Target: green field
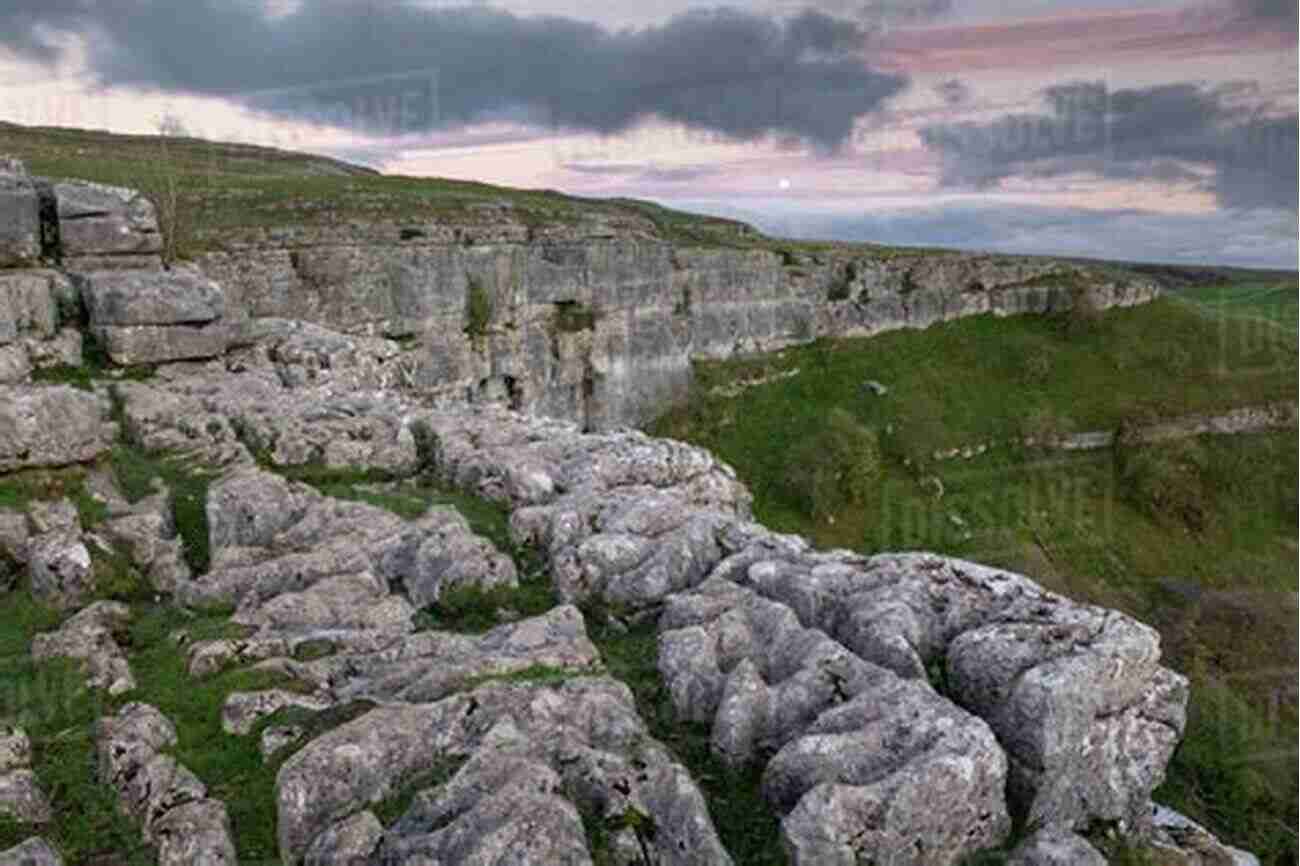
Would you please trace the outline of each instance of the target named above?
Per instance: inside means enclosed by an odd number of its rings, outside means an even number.
[[[1161,629],[1167,663],[1194,678],[1189,727],[1160,796],[1272,865],[1296,862],[1296,738],[1297,439],[1294,430],[1067,453],[1007,443],[1083,430],[1115,430],[1179,416],[1296,399],[1295,278],[1279,287],[1251,284],[1185,288],[1176,296],[1081,323],[1065,317],[976,318],[866,339],[823,342],[758,358],[698,365],[694,394],[652,426],[653,432],[705,445],[732,465],[754,492],[756,516],[774,529],[807,535],[819,545],[864,551],[929,549],[1020,571],[1071,597],[1128,611]],[[933,452],[984,443],[992,447],[971,459],[936,460]],[[771,379],[729,397],[716,388]],[[888,388],[883,396],[864,385],[869,379]]]

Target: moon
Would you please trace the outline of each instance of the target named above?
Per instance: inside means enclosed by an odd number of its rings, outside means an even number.
[[[787,178],[782,178],[778,181],[777,185],[780,190],[786,190],[790,189],[791,185],[791,181]]]

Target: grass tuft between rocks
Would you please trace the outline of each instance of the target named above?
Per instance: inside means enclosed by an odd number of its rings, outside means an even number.
[[[788,862],[781,839],[779,818],[763,799],[760,788],[762,769],[761,762],[735,772],[716,758],[710,748],[710,725],[677,720],[670,696],[657,670],[657,637],[653,620],[629,627],[614,626],[603,610],[593,608],[585,612],[589,637],[597,647],[610,675],[626,684],[634,695],[637,710],[652,736],[666,746],[690,774],[706,798],[711,817],[723,844],[738,866],[779,866]],[[606,833],[609,828],[587,817],[588,835]]]

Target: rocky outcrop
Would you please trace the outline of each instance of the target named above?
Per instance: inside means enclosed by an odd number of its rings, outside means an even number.
[[[404,866],[433,862],[464,863],[591,864],[595,853],[589,849],[581,818],[584,813],[615,827],[610,843],[615,861],[724,866],[732,862],[716,836],[702,795],[684,768],[644,729],[627,687],[606,677],[580,677],[556,686],[492,684],[433,703],[382,707],[313,741],[284,763],[277,780],[280,852],[285,863],[330,862],[346,841],[355,852],[358,835],[371,845],[371,861]],[[418,792],[406,812],[380,834],[371,820],[358,827],[356,814],[393,793],[404,780],[425,777],[440,766],[458,766],[447,781]]]
[[[730,474],[703,461],[664,460],[674,445],[633,439],[608,450],[593,436],[582,469],[564,458],[563,435],[536,436],[526,421],[493,420],[493,437],[465,441],[466,418],[430,417],[439,445],[439,468],[447,477],[516,506],[511,528],[518,539],[546,550],[559,591],[570,599],[594,598],[632,615],[664,605],[660,617],[660,668],[683,715],[712,722],[719,756],[772,753],[828,715],[851,728],[857,682],[871,682],[872,723],[888,731],[891,684],[902,681],[940,704],[970,714],[953,716],[948,728],[967,739],[959,752],[986,775],[976,789],[964,790],[964,802],[981,802],[974,790],[1001,790],[998,761],[1005,752],[1009,810],[1024,819],[1073,827],[1110,819],[1137,826],[1182,731],[1187,681],[1159,665],[1159,641],[1154,631],[1119,613],[1074,604],[1016,575],[927,554],[862,558],[844,552],[816,553],[802,540],[780,536],[743,520],[743,501]],[[995,809],[979,808],[954,834],[989,840],[1001,829]],[[795,661],[803,651],[841,660],[835,675],[801,672]],[[787,845],[799,851],[799,810],[785,818]],[[776,634],[800,648],[782,663],[771,655]],[[826,770],[806,769],[810,781],[854,764],[839,754]],[[906,757],[925,758],[904,749],[887,771],[906,778]],[[900,824],[874,823],[884,838],[909,832]],[[897,725],[919,715],[900,697]],[[929,852],[934,862],[957,862],[960,851]],[[781,774],[779,750],[764,778]],[[926,683],[936,675],[945,687],[939,696]],[[844,814],[823,803],[819,815]],[[795,802],[778,799],[784,813]],[[853,862],[844,851],[830,856]]]
[[[498,401],[522,411],[568,419],[593,429],[644,422],[684,394],[692,360],[774,349],[824,336],[858,336],[985,313],[1004,315],[1068,310],[1083,294],[1098,308],[1150,301],[1159,292],[1153,282],[1038,259],[958,253],[894,254],[848,245],[814,253],[679,246],[656,239],[652,224],[631,219],[616,229],[584,224],[538,238],[506,213],[497,229],[469,226],[450,232],[439,226],[366,225],[347,232],[309,227],[241,233],[210,239],[226,249],[200,256],[200,265],[225,287],[231,316],[275,317],[308,321],[348,333],[408,337],[413,341],[413,385],[448,400]],[[489,315],[483,323],[469,321],[469,298],[477,293]]]
[[[114,363],[125,365],[168,362],[220,356],[228,345],[229,333],[223,321],[224,297],[221,288],[194,269],[177,267],[166,271],[117,270],[83,273],[78,279],[92,331]]]
[[[37,190],[23,163],[15,159],[0,157],[0,268],[32,266],[38,262],[42,249],[40,202]]]
[[[60,365],[75,366],[82,362],[82,335],[75,327],[75,310],[79,302],[76,289],[66,275],[56,270],[34,268],[8,272],[0,271],[0,383],[15,383],[25,381],[33,370]]]
[[[1121,613],[1074,603],[1006,571],[923,553],[863,557],[772,532],[750,519],[751,496],[732,470],[701,449],[615,427],[659,408],[686,384],[690,360],[958,318],[1137,303],[1153,296],[1153,286],[1040,260],[958,254],[891,255],[855,246],[812,252],[674,247],[630,215],[625,222],[533,231],[506,213],[470,231],[372,226],[263,232],[203,258],[203,270],[159,268],[157,225],[145,201],[126,190],[24,182],[11,170],[4,182],[45,202],[41,249],[76,275],[23,269],[0,295],[0,348],[52,343],[74,307],[117,364],[162,363],[155,377],[86,391],[26,383],[0,387],[0,472],[94,460],[122,433],[136,447],[177,453],[218,473],[205,502],[210,566],[186,567],[164,490],[133,505],[89,472],[106,514],[84,531],[70,503],[29,505],[18,521],[0,513],[0,546],[28,572],[35,595],[74,611],[94,596],[94,546],[106,545],[131,561],[157,595],[184,606],[234,608],[223,637],[173,635],[195,678],[237,665],[276,675],[280,687],[226,694],[221,721],[229,735],[255,737],[266,761],[281,763],[275,789],[280,857],[287,863],[730,863],[695,780],[641,720],[629,688],[611,678],[587,631],[589,615],[617,628],[653,629],[657,672],[677,719],[707,726],[710,752],[723,765],[761,773],[761,792],[795,866],[873,862],[945,866],[1005,840],[1013,818],[1043,830],[1012,855],[1027,863],[1091,856],[1078,832],[1102,822],[1151,836],[1151,798],[1183,727],[1187,681],[1161,666],[1156,632]],[[155,708],[134,702],[96,725],[99,772],[166,864],[234,864],[235,847],[225,807],[172,755],[177,731]],[[435,479],[506,507],[513,541],[538,553],[561,604],[475,636],[423,628],[418,614],[461,592],[490,600],[519,584],[516,564],[454,511],[434,506],[410,521],[375,505],[332,498],[270,470],[364,468],[370,477]],[[132,674],[117,639],[129,611],[102,600],[82,609],[32,645],[34,657],[79,659],[93,685],[118,695],[132,688]],[[34,265],[16,230],[3,229],[10,263]],[[538,415],[465,404],[501,401]]]
[[[521,411],[576,421],[591,430],[647,421],[686,392],[691,361],[773,349],[826,336],[868,335],[896,328],[918,328],[968,315],[1060,312],[1082,302],[1097,308],[1143,303],[1159,293],[1155,283],[1135,275],[1034,258],[946,252],[906,253],[845,244],[806,250],[739,234],[728,248],[667,242],[650,219],[637,213],[586,215],[567,225],[528,226],[508,209],[463,224],[300,226],[228,231],[198,240],[212,249],[197,258],[198,270],[160,267],[161,238],[152,204],[135,191],[79,181],[34,181],[13,160],[0,167],[9,250],[0,267],[36,266],[42,254],[78,277],[93,331],[115,363],[129,365],[218,357],[233,345],[265,336],[261,320],[307,323],[355,336],[403,339],[405,355],[387,377],[444,402],[499,402]],[[0,347],[0,382],[27,376],[20,353]],[[289,351],[283,367],[305,359]],[[0,344],[6,330],[0,302]]]
[[[235,866],[238,862],[225,806],[221,801],[207,797],[207,787],[189,770],[164,751],[177,743],[175,727],[155,708],[143,703],[128,703],[114,716],[102,718],[95,727],[99,779],[117,790],[121,809],[141,825],[145,839],[157,848],[158,866]]]
[[[137,686],[127,659],[114,635],[129,623],[131,616],[129,607],[121,602],[97,601],[83,608],[63,623],[56,631],[37,635],[32,644],[32,659],[37,662],[59,657],[71,659],[79,662],[91,687],[105,690],[108,694],[116,696],[132,690]]]
[[[0,472],[39,467],[54,467],[93,460],[108,450],[116,436],[116,427],[109,418],[109,406],[94,394],[68,386],[45,387],[11,386],[0,385]]]
[[[43,181],[47,196],[56,206],[48,231],[55,239],[54,245],[63,266],[72,271],[92,271],[107,268],[156,268],[161,266],[162,240],[153,204],[136,190],[77,180]]]
[[[31,767],[31,743],[24,730],[0,723],[0,816],[28,823],[39,824],[47,822],[52,814],[49,800],[39,785]],[[5,856],[0,853],[0,864]]]
[[[33,837],[5,851],[0,851],[0,866],[63,866],[64,862],[62,858],[54,848],[42,838]]]

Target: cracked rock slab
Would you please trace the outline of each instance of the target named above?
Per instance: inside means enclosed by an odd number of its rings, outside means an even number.
[[[57,851],[44,839],[37,837],[32,837],[13,847],[0,852],[0,866],[64,866],[64,861]]]
[[[224,295],[220,287],[194,268],[179,267],[164,271],[147,271],[129,270],[96,272],[81,274],[78,280],[92,326],[164,326],[205,324],[221,318],[224,312]]]
[[[140,824],[145,840],[157,846],[160,866],[236,866],[237,860],[229,821],[224,804],[207,796],[206,786],[190,770],[162,751],[177,744],[175,728],[155,707],[134,701],[123,706],[116,715],[102,718],[95,725],[98,777],[117,791],[122,810]]]
[[[24,730],[7,725],[0,725],[0,815],[5,815],[23,822],[40,824],[49,821],[52,816],[49,800],[41,788],[31,768],[31,743]]]
[[[95,395],[69,386],[0,386],[0,472],[40,467],[54,467],[90,461],[104,453],[111,447],[116,435],[116,427],[106,419],[107,409]]]
[[[310,742],[287,761],[277,777],[280,852],[285,863],[299,864],[317,839],[350,816],[394,793],[404,780],[415,778],[448,761],[466,761],[443,787],[433,786],[418,794],[409,811],[385,832],[381,847],[396,865],[438,862],[433,851],[478,862],[501,862],[505,852],[518,852],[518,864],[590,863],[577,814],[584,810],[603,818],[623,815],[630,809],[651,819],[658,830],[650,846],[653,863],[725,865],[731,862],[715,833],[702,796],[686,772],[646,731],[625,685],[604,677],[579,677],[556,686],[490,684],[433,703],[383,706]]]
[[[36,635],[31,648],[33,660],[37,662],[56,657],[70,658],[79,662],[91,687],[105,690],[111,695],[119,695],[134,689],[136,684],[125,654],[113,636],[129,623],[131,616],[129,607],[121,602],[98,601],[77,612],[55,631]]]
[[[990,729],[980,720],[941,698],[925,683],[906,679],[861,659],[819,631],[802,627],[792,609],[716,577],[693,592],[670,596],[661,615],[659,667],[680,717],[712,721],[712,749],[723,761],[740,766],[768,755],[762,783],[764,797],[782,817],[783,839],[793,864],[855,864],[871,858],[899,864],[949,864],[1001,840],[1011,826],[1003,798],[1007,762]]]

